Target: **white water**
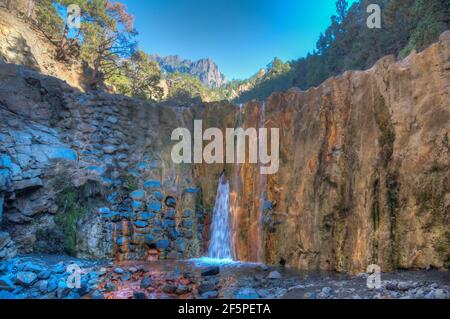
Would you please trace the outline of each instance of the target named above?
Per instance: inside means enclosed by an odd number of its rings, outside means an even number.
[[[229,183],[224,174],[219,178],[219,182],[217,191],[216,200],[213,212],[213,218],[211,228],[211,240],[209,244],[207,257],[214,259],[225,260],[232,260],[231,224],[230,219],[229,196]]]

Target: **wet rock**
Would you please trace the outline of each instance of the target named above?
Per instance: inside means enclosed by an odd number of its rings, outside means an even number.
[[[154,218],[156,215],[155,213],[147,212],[139,212],[137,215],[137,220],[146,221],[148,221]]]
[[[57,290],[56,294],[59,299],[62,299],[68,296],[71,291],[71,290],[68,286],[66,282],[67,281],[61,280],[58,283]]]
[[[205,283],[201,283],[198,287],[198,292],[201,294],[206,292],[209,291],[215,290],[216,285],[210,282],[203,282]]]
[[[267,277],[269,279],[281,279],[282,277],[282,275],[277,271],[272,271],[272,273],[271,271]]]
[[[30,262],[28,263],[26,263],[23,269],[25,271],[37,273],[39,274],[40,273],[47,270],[46,267]]]
[[[176,294],[179,295],[183,295],[189,293],[191,290],[188,286],[184,285],[178,285],[176,290]]]
[[[151,246],[149,245],[153,245],[155,244],[155,240],[154,236],[153,236],[149,234],[150,235],[146,235],[145,238],[145,244]]]
[[[152,280],[150,276],[148,276],[144,277],[141,281],[140,286],[142,289],[146,289],[150,287],[151,287],[152,283]]]
[[[326,287],[322,288],[321,292],[316,296],[321,299],[325,299],[330,298],[332,293],[332,289],[329,287]]]
[[[211,267],[201,272],[201,276],[214,276],[219,274],[220,272],[220,268],[216,266],[212,267]]]
[[[144,221],[140,220],[136,221],[135,220],[134,225],[138,228],[144,228],[148,226],[148,223]]]
[[[16,287],[15,286],[12,280],[5,276],[1,276],[3,277],[0,277],[0,290],[13,291],[14,291]]]
[[[317,297],[315,293],[313,292],[308,292],[306,293],[302,296],[306,299],[317,299]]]
[[[127,270],[131,271],[129,272],[133,274],[139,271],[138,270],[136,267],[135,267],[131,267]]]
[[[137,291],[134,291],[133,294],[133,299],[144,300],[142,299],[147,299],[145,293]]]
[[[108,282],[105,287],[105,289],[107,292],[111,292],[116,290],[117,288],[115,284]]]
[[[48,291],[48,281],[46,280],[41,280],[38,284],[39,290],[41,293],[46,294]]]
[[[432,289],[431,291],[426,294],[424,298],[427,299],[446,299],[447,297],[445,291],[442,289]]]
[[[235,296],[236,299],[259,299],[259,295],[255,289],[251,288],[245,288],[238,291]]]
[[[37,274],[39,280],[49,279],[51,275],[51,272],[47,269],[46,269]]]
[[[218,291],[205,291],[207,292],[203,292],[200,296],[202,297],[200,298],[207,299],[212,299],[217,298],[219,294]]]
[[[37,276],[35,273],[31,272],[21,272],[17,273],[15,280],[17,284],[18,284],[25,287],[31,286],[33,284],[37,281]]]
[[[104,299],[104,295],[99,291],[97,290],[93,292],[92,291],[91,298],[94,299],[98,299],[96,300]]]
[[[156,248],[162,250],[168,249],[170,245],[170,241],[166,240],[160,240],[156,242]]]
[[[161,211],[161,203],[154,201],[150,203],[147,207],[148,210],[151,211],[158,213],[162,212]]]
[[[0,290],[0,300],[9,300],[18,299],[18,296],[13,293],[9,292],[10,291]]]
[[[162,290],[164,293],[169,294],[174,294],[177,290],[177,286],[172,284],[165,284],[164,286],[163,284]]]
[[[146,193],[144,190],[134,190],[130,195],[131,198],[135,201],[143,201],[145,199]]]
[[[57,274],[61,274],[65,272],[66,270],[66,266],[62,263],[58,263],[57,265],[53,266],[51,270],[53,272],[51,273]]]
[[[56,290],[58,287],[58,281],[54,278],[52,278],[48,281],[47,286],[47,292],[50,293],[56,291]]]

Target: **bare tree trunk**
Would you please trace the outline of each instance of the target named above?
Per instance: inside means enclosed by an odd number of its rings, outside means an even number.
[[[35,0],[28,0],[26,16],[28,19],[32,19],[33,15],[34,15],[35,7]]]

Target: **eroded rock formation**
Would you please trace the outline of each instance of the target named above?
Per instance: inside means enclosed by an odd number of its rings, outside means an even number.
[[[440,42],[419,54],[413,54],[403,61],[395,63],[393,57],[385,57],[371,69],[363,72],[347,72],[341,76],[329,79],[319,87],[303,92],[295,90],[271,95],[266,104],[265,127],[280,127],[280,171],[262,183],[254,165],[244,165],[238,168],[239,180],[231,185],[237,185],[236,236],[237,255],[243,260],[256,260],[255,225],[258,210],[262,211],[264,260],[275,264],[281,260],[290,265],[307,269],[326,269],[350,272],[364,271],[369,264],[379,264],[384,271],[399,268],[448,268],[450,253],[450,147],[450,32],[441,35]],[[245,127],[257,126],[261,106],[248,103],[243,112]]]

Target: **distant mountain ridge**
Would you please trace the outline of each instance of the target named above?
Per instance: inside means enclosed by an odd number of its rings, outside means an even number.
[[[218,88],[228,82],[225,77],[220,71],[216,63],[212,59],[206,58],[196,61],[192,61],[188,59],[183,59],[178,55],[173,55],[162,57],[158,55],[150,55],[151,60],[157,62],[161,68],[162,71],[169,74],[172,74],[177,72],[182,73],[189,74],[198,78],[202,83],[211,88]]]

